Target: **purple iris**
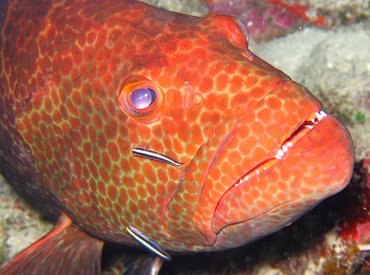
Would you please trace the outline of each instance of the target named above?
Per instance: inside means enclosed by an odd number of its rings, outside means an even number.
[[[153,89],[147,88],[138,88],[131,92],[130,97],[131,102],[135,108],[140,109],[144,109],[151,105],[156,99],[156,93]]]

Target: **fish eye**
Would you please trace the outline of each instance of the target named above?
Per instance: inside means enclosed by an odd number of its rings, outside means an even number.
[[[148,79],[142,76],[138,75],[133,75],[125,80],[119,93],[118,99],[120,108],[123,113],[129,117],[139,122],[144,123],[151,123],[158,119],[160,115],[161,105],[163,102],[163,93],[159,86],[155,83]]]
[[[138,109],[144,109],[148,107],[155,102],[156,98],[157,98],[156,91],[150,88],[139,88],[134,90],[133,90],[130,95],[130,100],[133,106]]]

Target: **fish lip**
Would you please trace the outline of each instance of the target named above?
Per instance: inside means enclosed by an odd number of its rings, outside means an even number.
[[[324,199],[339,192],[347,186],[351,177],[355,158],[352,139],[348,130],[339,120],[332,115],[328,114],[315,123],[312,128],[299,138],[284,157],[283,161],[277,162],[274,168],[289,173],[279,181],[285,182],[288,175],[294,185],[287,184],[280,191],[290,193],[291,187],[296,189],[294,182],[301,181],[302,171],[304,178],[308,180],[300,186],[308,188],[302,193],[296,193],[291,195],[275,198],[272,203],[268,203],[258,209],[249,203],[253,197],[248,196],[248,200],[244,200],[243,196],[249,189],[249,183],[255,181],[255,177],[235,188],[229,188],[219,201],[212,220],[212,228],[217,235],[218,243],[214,244],[221,247],[237,244],[241,242],[245,243],[273,232],[295,220]],[[268,228],[260,229],[254,225],[261,225],[262,220],[253,223],[254,218],[263,210],[271,209],[280,202],[287,202],[289,199],[292,206],[286,204],[284,213],[276,213],[285,220],[277,220]],[[268,169],[260,174],[265,183],[263,188],[267,188],[269,180],[275,178]],[[309,170],[300,171],[301,160],[309,162],[305,165]],[[237,241],[228,243],[232,234],[239,236]],[[234,209],[240,209],[237,215],[233,214]],[[319,173],[311,174],[311,170]],[[267,189],[262,189],[260,194]]]
[[[307,119],[303,121],[291,135],[281,143],[280,148],[276,154],[274,158],[268,159],[263,161],[259,163],[247,172],[241,177],[225,191],[218,201],[216,206],[214,212],[216,212],[220,203],[221,203],[225,196],[235,188],[240,185],[246,183],[251,178],[258,175],[262,170],[267,170],[272,168],[277,162],[281,160],[286,153],[302,138],[316,126],[328,115],[326,112],[321,109],[320,110],[309,115]],[[222,232],[222,229],[233,224],[228,224],[220,228],[213,228],[214,220],[215,216],[213,216],[211,224],[212,226],[213,232],[217,235]],[[278,205],[279,206],[291,203],[291,201],[285,201]],[[276,207],[273,208],[268,210],[265,212],[267,213],[275,209]],[[246,221],[235,222],[235,224],[241,223]],[[255,216],[250,218],[251,219],[255,218]],[[263,215],[263,213],[260,214]]]
[[[292,147],[302,138],[318,124],[319,124],[321,120],[327,116],[328,114],[322,110],[312,113],[289,137],[282,142],[279,149],[274,158],[268,159],[263,161],[259,163],[245,174],[226,191],[225,194],[232,188],[242,184],[250,178],[260,173],[261,169],[266,170],[271,168],[275,163],[283,158],[283,157],[289,150]]]

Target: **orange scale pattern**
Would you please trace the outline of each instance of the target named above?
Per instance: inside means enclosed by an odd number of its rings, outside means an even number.
[[[319,102],[309,92],[282,73],[249,52],[248,42],[235,19],[221,16],[199,18],[167,12],[135,1],[46,1],[42,4],[29,0],[19,1],[13,0],[6,6],[6,20],[0,22],[3,38],[0,48],[0,90],[0,101],[5,107],[0,112],[0,161],[6,164],[1,170],[14,186],[54,215],[65,212],[83,229],[101,239],[123,244],[134,244],[133,240],[126,232],[126,226],[132,226],[169,251],[205,251],[235,247],[276,230],[295,219],[318,201],[342,189],[348,181],[353,161],[351,142],[347,130],[332,117],[327,116],[299,139],[294,139],[296,131],[321,108]],[[149,88],[157,95],[148,108],[140,109],[132,102],[126,106],[122,99],[132,100],[130,87]],[[181,163],[180,167],[134,155],[131,150],[136,147],[152,150]],[[294,144],[280,160],[275,158],[283,143],[293,135]]]

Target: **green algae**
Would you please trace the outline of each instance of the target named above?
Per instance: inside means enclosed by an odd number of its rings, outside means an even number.
[[[366,120],[366,116],[363,112],[359,111],[354,114],[354,118],[355,122],[363,124]]]

